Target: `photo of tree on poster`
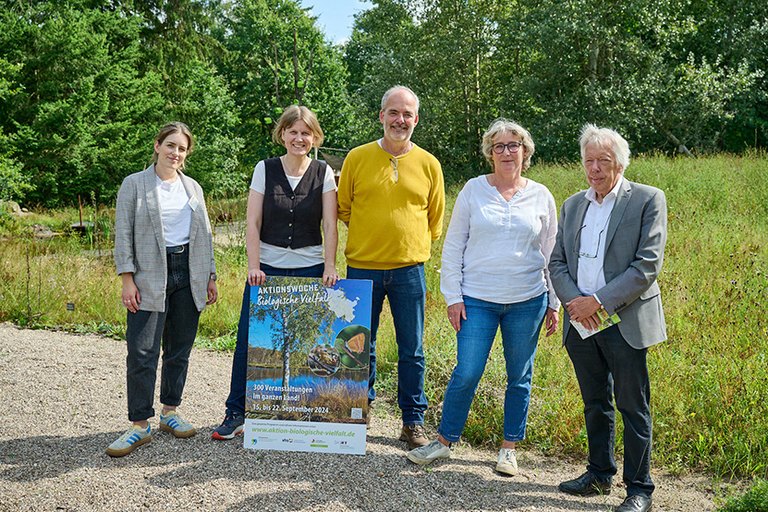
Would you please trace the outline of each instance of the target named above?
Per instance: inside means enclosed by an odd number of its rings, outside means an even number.
[[[246,418],[257,419],[364,424],[368,411],[367,395],[370,349],[371,285],[368,281],[341,280],[333,287],[325,288],[319,278],[268,277],[265,285],[251,288],[248,369],[246,393]]]

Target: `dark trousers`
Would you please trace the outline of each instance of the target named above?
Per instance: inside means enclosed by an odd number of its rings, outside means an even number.
[[[638,350],[633,348],[623,339],[617,326],[614,326],[583,340],[575,329],[570,328],[566,342],[566,348],[573,364],[582,395],[589,450],[588,471],[605,481],[617,473],[614,456],[615,424],[614,397],[624,425],[624,462],[623,479],[629,495],[641,495],[650,496],[655,488],[650,476],[650,462],[652,438],[652,424],[650,412],[650,385],[646,361],[647,349]]]
[[[227,411],[245,414],[245,394],[247,375],[248,345],[250,293],[250,287],[246,280],[244,289],[240,315],[237,332],[235,352],[233,358],[231,377],[230,390],[226,403]],[[260,269],[268,276],[286,276],[322,278],[324,268],[324,264],[319,264],[309,267],[290,269],[276,268],[261,263]]]
[[[129,420],[133,422],[142,421],[154,416],[153,404],[158,360],[162,344],[162,361],[160,399],[162,404],[176,406],[180,404],[186,378],[190,353],[196,336],[200,312],[195,305],[189,284],[188,251],[177,254],[167,254],[168,275],[164,312],[140,310],[136,313],[127,312],[127,392]]]

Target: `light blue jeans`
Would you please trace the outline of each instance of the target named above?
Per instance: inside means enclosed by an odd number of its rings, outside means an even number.
[[[523,440],[525,436],[534,360],[539,334],[547,305],[547,294],[519,303],[499,304],[463,296],[467,319],[462,321],[457,337],[457,362],[445,393],[442,418],[438,431],[448,442],[458,442],[463,431],[477,386],[485,368],[497,331],[501,328],[507,376],[507,384],[504,403],[504,440],[514,442]]]

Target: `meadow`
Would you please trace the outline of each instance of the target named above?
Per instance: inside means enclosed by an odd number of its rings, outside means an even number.
[[[668,326],[668,341],[649,350],[654,426],[654,464],[675,472],[702,470],[719,477],[768,477],[768,323],[763,310],[768,301],[768,160],[763,153],[740,156],[725,155],[688,159],[647,156],[633,161],[626,174],[629,179],[657,186],[666,192],[669,212],[668,240],[663,271],[659,279]],[[119,283],[111,257],[111,208],[86,209],[86,218],[95,224],[84,236],[59,235],[45,240],[33,236],[33,225],[45,225],[62,234],[78,216],[76,209],[33,213],[22,218],[0,213],[0,320],[34,328],[59,328],[79,332],[97,332],[120,339],[124,335],[125,313],[119,301]],[[559,333],[549,338],[541,337],[536,362],[526,447],[554,455],[583,457],[587,442],[577,384]],[[219,350],[233,349],[246,263],[242,226],[214,222],[216,217],[238,220],[244,219],[244,198],[208,204],[217,235],[216,253],[220,302],[202,315],[198,346]],[[433,428],[439,422],[442,396],[455,360],[455,341],[439,291],[440,239],[433,244],[433,258],[426,264],[428,288],[425,346],[427,357],[427,392],[431,405],[427,420]],[[476,397],[464,436],[472,444],[495,446],[500,442],[505,378],[502,353],[496,344]],[[571,194],[585,187],[583,174],[577,165],[534,165],[527,176],[548,186],[559,205]],[[379,337],[379,393],[393,397],[396,384],[396,351],[391,320],[384,318]],[[461,186],[457,185],[448,189],[449,210]],[[343,253],[340,249],[337,263],[343,271]],[[342,226],[340,248],[346,238]],[[124,350],[117,341],[114,350]]]

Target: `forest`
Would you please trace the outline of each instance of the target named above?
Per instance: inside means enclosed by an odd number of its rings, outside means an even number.
[[[768,140],[768,3],[756,0],[635,0],[608,3],[596,0],[542,0],[532,3],[513,0],[372,0],[368,9],[356,14],[351,38],[340,46],[331,43],[307,9],[308,0],[0,0],[0,199],[12,199],[26,205],[52,207],[77,204],[79,195],[92,203],[111,204],[123,178],[149,164],[153,134],[168,120],[184,120],[197,137],[197,149],[188,162],[188,170],[212,197],[242,196],[256,161],[278,152],[268,134],[285,106],[298,102],[315,110],[326,134],[326,147],[345,150],[381,135],[377,117],[381,94],[394,83],[410,86],[421,99],[420,122],[413,139],[441,159],[448,183],[459,183],[485,169],[478,140],[491,120],[502,115],[516,120],[530,130],[537,145],[536,162],[566,162],[578,160],[577,130],[585,121],[611,126],[627,136],[634,153],[697,156],[716,152],[743,153],[764,149]]]

